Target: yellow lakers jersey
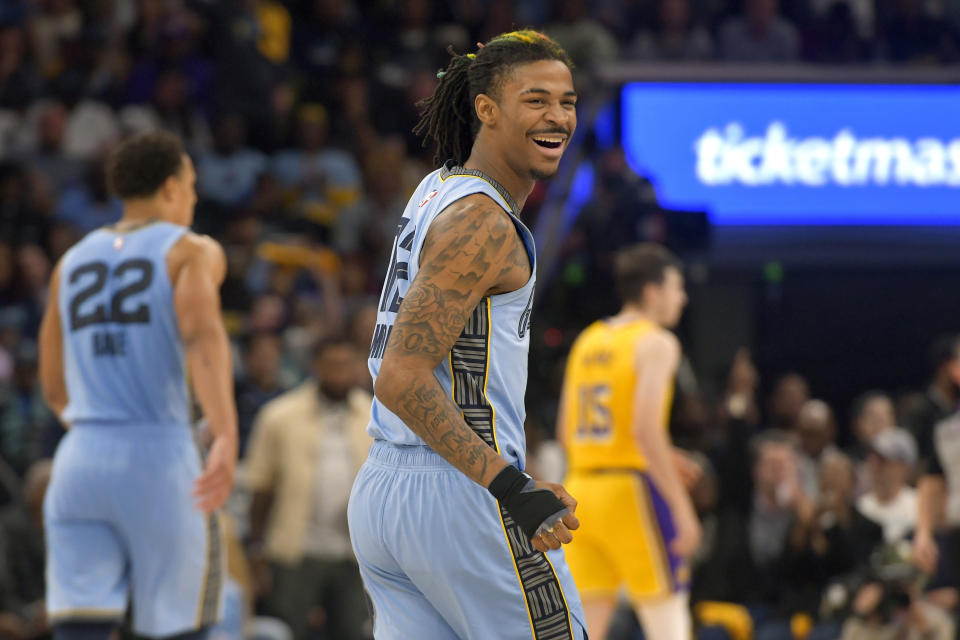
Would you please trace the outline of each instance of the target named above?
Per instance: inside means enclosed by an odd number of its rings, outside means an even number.
[[[608,469],[646,469],[646,462],[633,434],[633,401],[640,364],[636,359],[636,345],[658,327],[654,323],[644,320],[614,324],[604,320],[593,323],[576,340],[569,355],[566,371],[561,428],[567,452],[568,472]],[[667,429],[673,388],[671,383],[663,403],[662,426]]]

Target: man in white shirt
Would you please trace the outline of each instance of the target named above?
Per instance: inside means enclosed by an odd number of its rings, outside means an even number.
[[[913,437],[904,429],[896,427],[879,432],[871,442],[867,465],[870,477],[871,490],[858,499],[857,508],[862,514],[883,527],[885,543],[896,543],[906,538],[913,530],[916,524],[917,508],[917,494],[909,484],[917,459],[917,448]]]

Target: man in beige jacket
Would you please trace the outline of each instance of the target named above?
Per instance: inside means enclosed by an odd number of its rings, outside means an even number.
[[[254,424],[245,467],[246,484],[253,494],[250,516],[249,550],[269,612],[289,623],[296,639],[305,638],[312,620],[317,623],[318,604],[323,609],[325,629],[330,637],[348,640],[363,638],[367,614],[362,584],[349,541],[346,510],[353,479],[366,458],[371,440],[366,434],[372,397],[358,386],[363,374],[363,356],[349,341],[337,339],[323,342],[317,347],[313,360],[314,377],[263,406]]]

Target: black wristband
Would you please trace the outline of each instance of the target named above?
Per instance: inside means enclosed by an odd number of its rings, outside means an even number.
[[[551,526],[569,510],[550,490],[542,488],[537,489],[532,478],[511,465],[507,465],[493,480],[487,490],[492,494],[529,539],[534,537],[541,526]]]
[[[497,500],[502,502],[515,495],[520,493],[526,486],[531,478],[512,465],[508,464],[497,474],[488,487],[488,490]]]

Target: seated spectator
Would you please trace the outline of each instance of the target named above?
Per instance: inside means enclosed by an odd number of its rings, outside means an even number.
[[[287,390],[282,381],[280,369],[282,355],[282,343],[278,336],[269,332],[263,331],[252,334],[246,342],[243,359],[244,365],[242,374],[235,383],[235,394],[238,416],[239,456],[243,458],[256,416],[263,406]]]
[[[66,154],[66,136],[69,114],[67,108],[60,102],[41,102],[31,106],[26,115],[26,122],[17,145],[26,156],[27,164],[38,179],[43,181],[47,191],[54,197],[66,188],[83,178],[84,165],[76,158]]]
[[[903,429],[894,427],[880,432],[872,440],[867,462],[870,478],[871,490],[857,500],[857,510],[883,528],[885,542],[891,544],[905,540],[915,527],[917,514],[917,501],[916,492],[909,484],[917,458],[916,444],[912,436]]]
[[[744,15],[730,18],[720,27],[719,44],[720,57],[726,60],[742,62],[788,62],[796,60],[799,55],[799,36],[794,26],[778,15],[778,0],[746,0],[746,9]]]
[[[349,640],[362,638],[366,609],[361,581],[347,531],[347,503],[354,477],[366,458],[371,439],[365,434],[373,397],[357,387],[358,364],[365,356],[344,339],[331,339],[316,346],[313,378],[264,406],[255,425],[245,469],[247,484],[252,493],[249,544],[252,564],[261,595],[265,595],[267,612],[288,622],[297,640],[307,637],[310,620],[322,606],[328,637]]]
[[[289,192],[288,199],[298,203],[302,217],[320,226],[329,227],[336,224],[342,210],[355,202],[360,195],[361,185],[360,171],[352,155],[345,151],[327,146],[328,124],[328,113],[322,105],[312,104],[301,107],[299,114],[298,136],[299,148],[280,151],[274,159],[273,170],[281,184]]]
[[[713,42],[708,30],[704,26],[693,23],[690,0],[659,0],[658,23],[656,29],[641,31],[634,39],[626,57],[642,60],[706,60],[713,56]]]
[[[208,200],[222,207],[233,207],[241,204],[251,196],[260,174],[267,169],[267,160],[263,154],[246,146],[246,126],[242,117],[236,114],[228,114],[219,118],[215,127],[214,150],[200,155],[197,167],[197,190],[200,197]]]
[[[117,222],[122,214],[122,202],[110,194],[106,181],[105,158],[88,166],[86,179],[82,182],[64,189],[56,207],[55,220],[69,225],[80,233],[85,234],[97,228]]]

